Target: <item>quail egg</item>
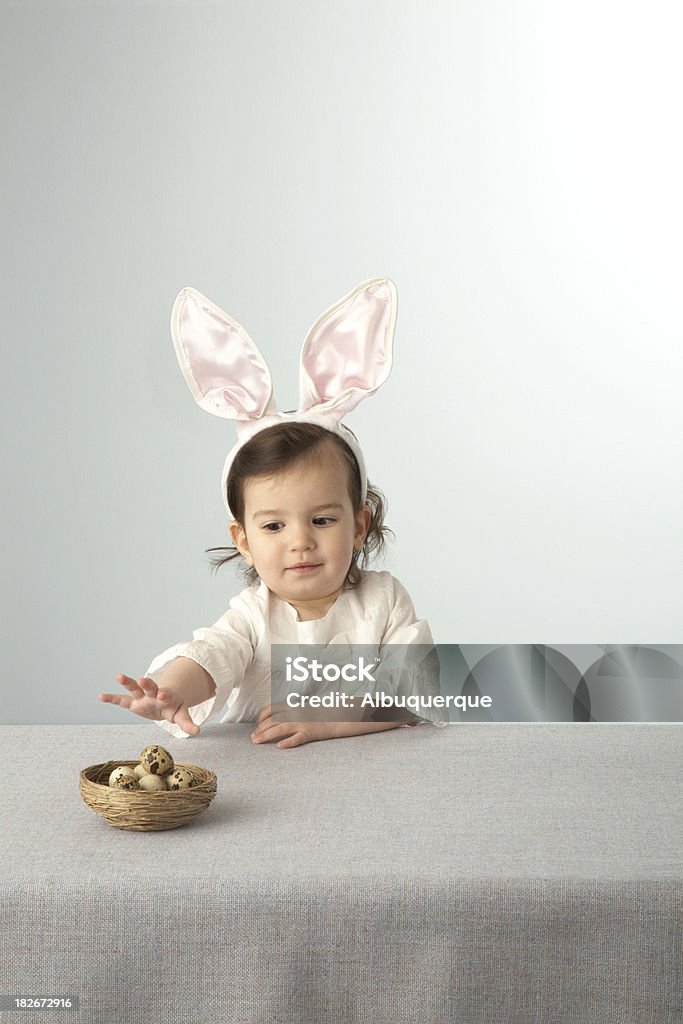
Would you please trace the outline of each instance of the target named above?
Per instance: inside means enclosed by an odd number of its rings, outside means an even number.
[[[166,777],[164,776],[146,774],[138,779],[140,789],[147,792],[167,791],[167,786]]]
[[[197,783],[194,775],[186,769],[182,768],[176,768],[168,777],[168,790],[177,790],[191,788]]]
[[[166,775],[174,770],[174,761],[172,755],[164,748],[158,745],[150,745],[144,749],[140,755],[140,761],[148,774],[157,775]]]
[[[111,788],[128,792],[132,791],[136,791],[140,789],[139,781],[134,774],[122,774],[115,778]]]
[[[117,766],[110,774],[108,782],[109,786],[119,788],[118,780],[124,777],[129,777],[136,778],[134,771],[130,766]]]

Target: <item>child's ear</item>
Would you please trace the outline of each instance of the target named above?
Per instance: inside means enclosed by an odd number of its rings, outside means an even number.
[[[354,545],[358,550],[362,549],[363,544],[367,536],[372,518],[372,511],[367,503],[358,513],[356,517],[356,532],[354,540]]]
[[[240,552],[250,566],[253,566],[253,560],[250,552],[245,530],[239,522],[234,521],[228,526],[235,546]]]

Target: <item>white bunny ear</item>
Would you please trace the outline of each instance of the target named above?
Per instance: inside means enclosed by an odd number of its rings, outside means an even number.
[[[300,396],[299,413],[313,409],[332,414],[337,421],[385,382],[391,370],[394,332],[397,313],[397,289],[389,278],[375,278],[362,283],[323,313],[310,330],[302,347],[299,384]]]
[[[273,397],[271,375],[263,356],[242,326],[202,294],[187,286],[176,297],[171,318],[171,333],[180,366],[191,393],[201,408],[223,418],[241,420],[253,420],[277,412]]]

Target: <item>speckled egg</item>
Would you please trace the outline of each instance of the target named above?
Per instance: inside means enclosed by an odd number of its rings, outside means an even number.
[[[176,768],[168,777],[168,790],[178,790],[190,788],[195,785],[196,781],[194,775],[186,769],[182,768]]]
[[[129,777],[136,778],[133,769],[129,766],[117,766],[110,774],[108,782],[109,786],[112,787],[118,786],[118,780],[123,777]]]
[[[138,791],[140,787],[139,781],[134,774],[123,774],[115,778],[112,784],[112,788],[128,792],[133,791]]]
[[[140,756],[140,761],[148,774],[159,775],[166,775],[174,770],[174,761],[172,755],[164,748],[158,745],[150,745],[143,750]]]
[[[167,786],[166,777],[159,775],[153,775],[145,773],[138,780],[140,789],[147,792],[167,791]]]

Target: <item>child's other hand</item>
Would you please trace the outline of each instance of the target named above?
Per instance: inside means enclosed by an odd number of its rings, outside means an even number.
[[[128,690],[127,694],[118,694],[100,693],[99,700],[106,703],[112,703],[125,708],[142,717],[155,721],[163,719],[178,725],[185,732],[191,735],[197,735],[201,730],[192,720],[189,714],[187,705],[179,694],[169,687],[159,687],[151,678],[143,677],[137,681],[120,673],[116,679]]]
[[[353,712],[344,712],[344,719],[329,721],[324,718],[329,712],[324,709],[313,710],[306,709],[311,716],[320,715],[319,720],[294,723],[281,720],[291,714],[291,710],[283,702],[275,705],[267,705],[259,714],[256,728],[251,735],[253,743],[258,743],[278,741],[277,746],[284,749],[301,745],[313,741],[355,736],[366,733],[372,733],[394,729],[406,723],[402,720],[378,722],[353,718]]]
[[[251,735],[252,741],[256,743],[277,741],[278,748],[286,748],[295,747],[310,742],[332,738],[339,735],[339,723],[321,721],[317,722],[311,721],[295,723],[281,720],[282,712],[292,711],[283,704],[274,705],[270,704],[260,711],[257,721],[257,726]]]

